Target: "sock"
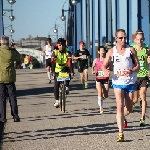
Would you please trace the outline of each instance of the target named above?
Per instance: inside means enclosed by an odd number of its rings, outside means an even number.
[[[51,80],[51,72],[47,72],[49,80]]]
[[[102,97],[98,97],[98,104],[101,110],[102,107],[103,109],[103,104]]]
[[[49,78],[51,81],[51,75],[52,75],[50,71],[49,73]]]

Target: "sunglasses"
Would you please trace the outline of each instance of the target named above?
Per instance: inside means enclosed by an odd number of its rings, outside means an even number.
[[[117,37],[122,40],[122,39],[126,39],[126,37]]]

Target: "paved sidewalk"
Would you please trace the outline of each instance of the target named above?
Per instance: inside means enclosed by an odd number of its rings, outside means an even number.
[[[7,104],[7,122],[5,126],[3,137],[2,149],[5,150],[130,150],[150,150],[150,122],[149,118],[146,118],[147,126],[145,127],[139,127],[139,120],[141,116],[139,112],[140,108],[137,105],[133,113],[127,117],[128,122],[128,127],[125,131],[125,142],[121,143],[117,143],[116,140],[118,134],[118,130],[116,122],[116,105],[114,96],[113,89],[110,89],[109,98],[104,101],[105,108],[104,110],[104,114],[100,115],[99,110],[97,103],[97,92],[95,88],[94,80],[94,76],[89,75],[90,83],[90,89],[81,90],[80,82],[78,73],[75,74],[75,78],[71,82],[70,93],[67,98],[67,107],[66,105],[67,112],[63,114],[60,110],[53,107],[54,100],[53,91],[54,84],[48,84],[47,75],[44,69],[36,70],[37,69],[32,70],[17,70],[17,83],[16,81],[17,89],[19,111],[19,115],[22,121],[18,123],[13,122],[12,115],[11,117],[10,112],[9,101]],[[147,99],[150,103],[149,96],[150,98],[150,90],[148,89]]]

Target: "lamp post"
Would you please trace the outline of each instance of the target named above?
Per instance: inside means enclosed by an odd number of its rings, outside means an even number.
[[[56,39],[58,40],[58,27],[60,27],[64,33],[64,31],[63,28],[60,26],[55,24],[53,32],[56,33],[56,37],[57,37]]]
[[[64,30],[65,28],[64,32],[65,30],[64,35],[65,40],[66,38],[66,15],[65,17],[64,12],[70,12],[70,8],[69,10],[64,10],[64,7],[65,3],[69,0],[66,0],[63,5],[62,8],[62,13],[61,20],[64,21]],[[72,5],[76,5],[77,4],[77,0],[71,0]]]
[[[10,31],[11,35],[11,40],[12,38],[12,34],[15,32],[12,27],[12,21],[14,21],[15,17],[13,14],[13,12],[12,5],[17,1],[13,0],[7,0],[10,5],[11,5],[11,9],[3,9],[3,6],[2,7],[2,17],[6,16],[7,17],[10,19],[11,23],[10,27],[11,27]],[[5,15],[6,12],[11,12],[11,15],[9,17]],[[5,28],[3,23],[3,25],[3,35],[4,33],[4,29],[8,28],[9,29],[8,27],[10,26],[6,27]],[[3,2],[1,2],[2,4],[3,5]],[[5,13],[4,12],[5,10]],[[3,20],[3,19],[2,18],[2,20]]]

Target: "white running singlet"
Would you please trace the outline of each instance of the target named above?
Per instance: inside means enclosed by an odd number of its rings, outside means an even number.
[[[46,45],[45,58],[46,59],[47,59],[51,58],[53,49],[53,46],[49,47],[47,46],[49,45]]]
[[[125,76],[124,73],[126,70],[131,70],[134,66],[134,65],[132,61],[131,55],[132,53],[130,49],[130,47],[126,48],[125,53],[122,55],[120,55],[117,51],[116,46],[114,46],[113,49],[113,56],[114,70],[114,74],[112,78],[112,83],[116,85],[124,85],[135,84],[135,83],[137,79],[137,74],[138,73],[134,72],[128,76]]]

